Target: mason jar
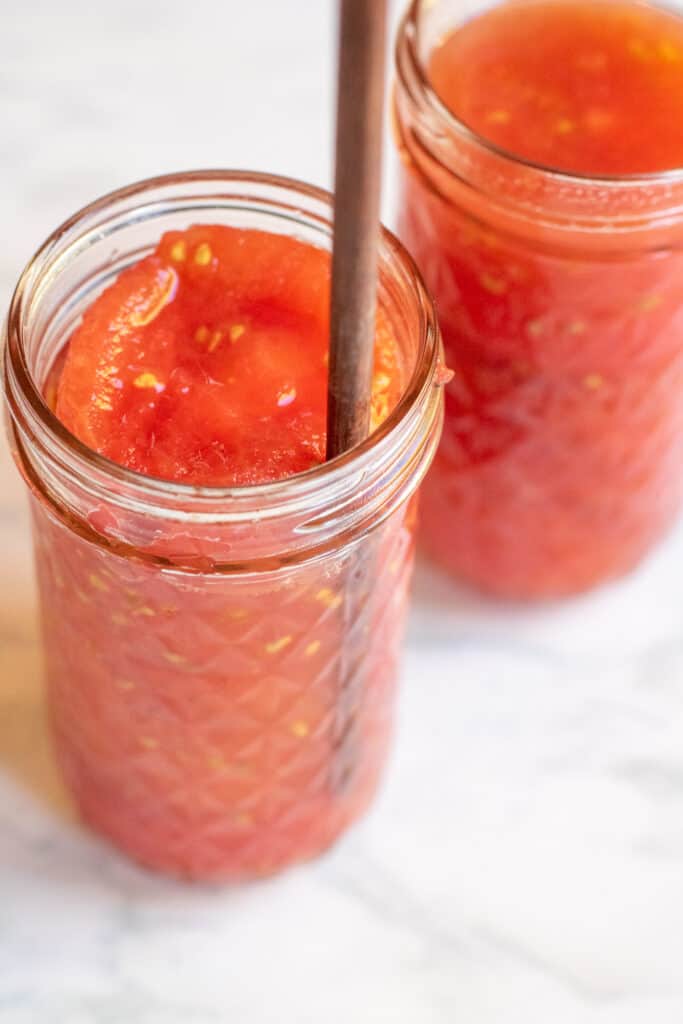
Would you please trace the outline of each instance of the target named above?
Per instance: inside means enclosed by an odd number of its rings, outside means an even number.
[[[422,519],[425,544],[443,568],[481,590],[508,598],[550,598],[581,591],[632,570],[678,518],[683,494],[683,170],[618,177],[571,174],[528,162],[487,142],[450,112],[429,83],[429,59],[444,36],[484,7],[468,0],[414,0],[402,22],[397,43],[393,122],[402,165],[397,231],[417,261],[437,305],[448,365],[456,372],[446,391],[445,425],[441,444],[423,491]]]
[[[331,247],[331,195],[298,182],[252,173],[200,172],[148,180],[99,199],[56,230],[33,258],[19,281],[8,315],[4,377],[11,445],[30,494],[50,718],[61,770],[84,820],[141,863],[164,872],[199,879],[239,879],[265,875],[321,852],[368,807],[382,772],[390,740],[396,677],[413,555],[417,489],[435,450],[441,425],[440,338],[432,305],[410,256],[388,232],[381,233],[379,301],[392,328],[406,369],[406,390],[388,418],[366,441],[340,457],[285,480],[238,488],[198,487],[147,477],[113,463],[83,445],[54,417],[50,395],[53,367],[86,307],[123,269],[149,253],[163,232],[201,222],[281,233],[322,248]]]

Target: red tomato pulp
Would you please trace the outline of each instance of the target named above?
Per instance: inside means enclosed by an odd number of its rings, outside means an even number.
[[[392,699],[413,542],[412,502],[398,509],[356,542],[300,561],[222,574],[209,563],[226,557],[222,531],[212,526],[195,545],[207,570],[186,571],[172,562],[194,539],[157,520],[114,518],[104,502],[88,516],[96,538],[34,503],[50,706],[60,763],[85,819],[136,858],[153,868],[193,878],[236,879],[267,874],[322,851],[367,806],[376,786],[389,742]],[[165,235],[154,253],[123,272],[89,307],[71,338],[63,365],[51,383],[60,419],[86,445],[130,469],[179,483],[238,486],[281,479],[324,460],[329,255],[281,235],[222,227],[198,226]],[[394,336],[381,309],[378,316],[373,402],[373,424],[385,418],[406,384]],[[134,550],[100,542],[112,527]],[[244,524],[245,532],[269,531],[268,521]],[[231,537],[227,560],[239,561],[242,552]]]
[[[565,171],[618,175],[654,172],[683,166],[683,132],[676,130],[683,118],[683,21],[675,15],[642,4],[588,0],[543,0],[533,3],[508,3],[496,7],[448,35],[431,55],[428,71],[433,88],[448,108],[477,133],[516,156]]]
[[[278,234],[201,224],[186,231],[166,233],[154,254],[127,269],[91,306],[71,339],[58,386],[56,411],[60,419],[84,443],[118,463],[145,474],[186,483],[216,486],[240,486],[280,479],[324,462],[327,370],[329,257],[324,251]],[[380,310],[378,317],[373,410],[373,426],[385,418],[400,392],[396,347]]]

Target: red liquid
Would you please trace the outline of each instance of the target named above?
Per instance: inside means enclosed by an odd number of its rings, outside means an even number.
[[[161,568],[144,560],[151,554],[170,557],[195,545],[205,563],[241,558],[218,528],[183,536],[152,521],[147,536],[137,535],[135,557],[91,542],[36,501],[34,509],[51,713],[62,767],[85,819],[133,856],[153,868],[197,878],[241,878],[267,874],[321,851],[364,810],[375,790],[389,743],[393,692],[413,542],[412,505],[399,509],[351,549],[325,551],[319,558],[235,575]],[[73,336],[57,387],[56,411],[70,429],[96,450],[131,468],[184,482],[241,484],[279,478],[323,460],[329,256],[283,236],[215,227],[197,227],[164,236],[155,254],[125,272],[94,303]],[[374,396],[374,420],[383,419],[404,386],[395,341],[380,312]],[[131,535],[132,524],[113,520],[106,505],[92,511],[89,523],[99,532]],[[245,532],[269,529],[268,522],[244,526]]]
[[[425,541],[443,566],[482,589],[508,597],[551,597],[581,590],[632,568],[674,519],[680,506],[683,457],[683,258],[678,245],[661,245],[644,225],[640,242],[620,245],[608,230],[569,239],[553,228],[528,220],[521,229],[499,219],[484,189],[459,191],[446,172],[433,188],[414,157],[410,132],[400,125],[406,169],[400,230],[436,299],[448,362],[456,374],[447,390],[445,427],[441,447],[422,493]],[[433,53],[427,71],[439,98],[473,129],[513,154],[569,171],[631,173],[683,166],[683,22],[662,12],[632,3],[505,3],[451,33]],[[513,204],[519,176],[511,161],[494,187]],[[549,184],[546,201],[551,207],[553,186],[561,209],[561,184]]]

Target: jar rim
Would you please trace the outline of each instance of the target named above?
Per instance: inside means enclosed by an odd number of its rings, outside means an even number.
[[[432,86],[426,66],[419,53],[419,26],[424,0],[410,0],[409,6],[399,25],[395,46],[395,64],[403,84],[407,85],[403,71],[403,57],[410,61],[410,70],[418,84],[422,101],[431,112],[448,126],[454,135],[471,144],[476,145],[496,159],[513,168],[518,167],[561,185],[579,188],[592,185],[602,188],[613,188],[622,187],[640,189],[659,185],[665,187],[683,184],[683,166],[662,171],[627,174],[600,174],[565,170],[525,158],[493,142],[473,129],[446,106]],[[658,4],[657,9],[681,18],[681,13],[667,6]],[[649,7],[656,6],[642,0],[638,0],[640,6]],[[524,3],[543,2],[543,0],[519,0]],[[599,0],[603,3],[610,3],[614,0]]]
[[[180,502],[200,515],[222,506],[239,514],[239,505],[274,507],[279,509],[340,483],[348,473],[363,467],[370,457],[387,446],[414,409],[423,407],[433,386],[440,353],[440,336],[434,307],[414,260],[394,234],[382,225],[380,237],[380,263],[395,261],[413,293],[419,310],[421,335],[418,355],[401,397],[384,422],[362,442],[338,456],[298,474],[275,481],[237,487],[197,486],[147,475],[117,464],[87,446],[65,427],[50,408],[30,370],[23,342],[24,303],[33,285],[32,274],[46,262],[52,249],[70,232],[88,218],[105,212],[112,204],[137,198],[155,189],[203,183],[233,186],[246,185],[281,190],[284,194],[316,203],[331,213],[334,199],[329,191],[292,178],[247,170],[209,169],[178,172],[143,179],[106,194],[81,208],[53,231],[28,262],[13,293],[6,324],[4,384],[12,418],[17,421],[16,399],[19,394],[33,419],[35,426],[56,445],[68,463],[97,472],[142,502],[156,501],[169,508]],[[290,208],[303,215],[310,213],[299,203]],[[328,223],[331,234],[331,220],[320,217],[321,224]],[[275,210],[283,204],[272,203]]]

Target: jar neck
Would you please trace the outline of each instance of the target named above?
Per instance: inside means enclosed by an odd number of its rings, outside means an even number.
[[[636,176],[584,176],[535,165],[496,147],[459,120],[442,102],[430,84],[427,68],[430,53],[445,30],[443,13],[437,4],[414,0],[400,27],[396,48],[396,81],[394,93],[395,132],[401,153],[430,190],[479,219],[513,234],[532,235],[537,241],[586,247],[605,252],[623,252],[625,247],[646,248],[680,242],[683,235],[683,170]]]
[[[321,247],[331,246],[332,200],[329,194],[286,179],[226,172],[200,172],[156,179],[113,194],[83,210],[54,233],[27,267],[14,294],[7,322],[4,378],[10,435],[18,463],[35,494],[59,516],[93,540],[146,560],[188,569],[243,571],[247,565],[254,571],[308,558],[350,542],[379,523],[415,490],[431,459],[440,424],[441,398],[437,375],[441,344],[433,307],[412,260],[394,237],[383,231],[380,246],[380,300],[395,334],[407,371],[404,395],[382,426],[359,447],[306,473],[277,482],[245,488],[197,488],[149,478],[118,466],[87,448],[64,428],[45,403],[43,390],[50,365],[95,291],[120,269],[152,247],[169,224],[200,219],[290,233]]]

